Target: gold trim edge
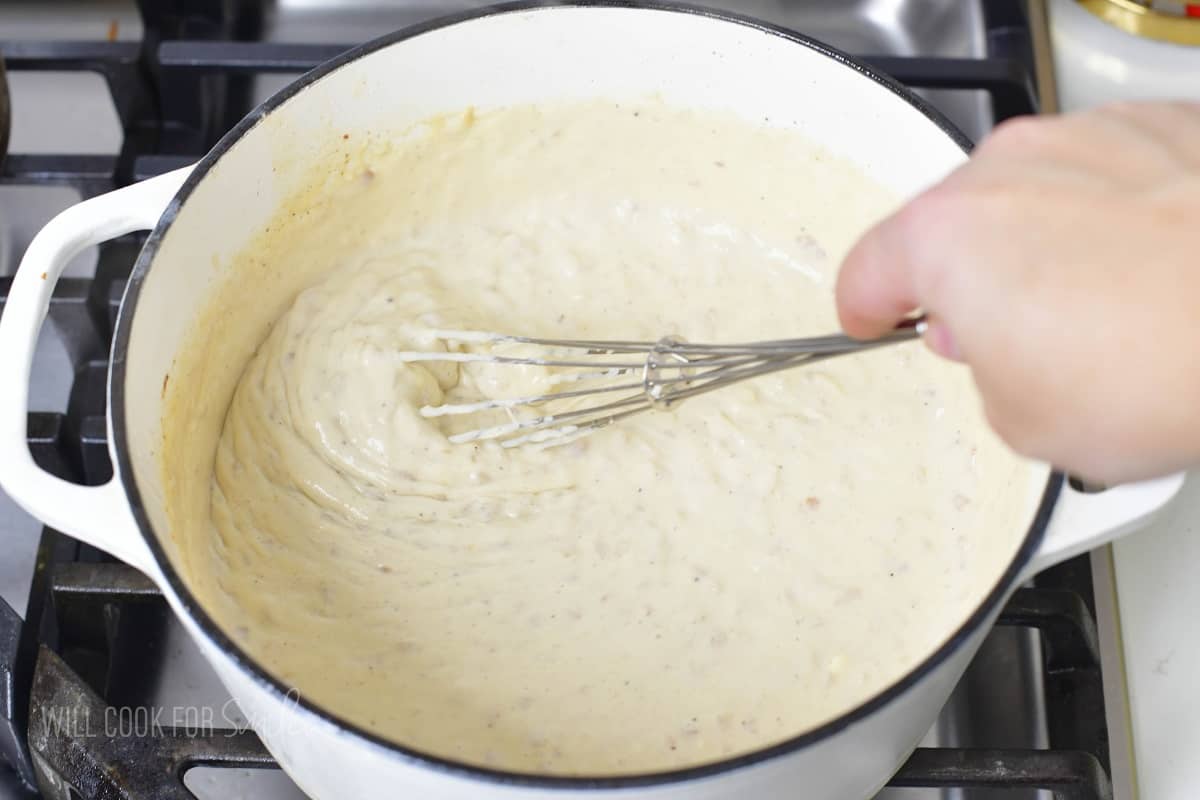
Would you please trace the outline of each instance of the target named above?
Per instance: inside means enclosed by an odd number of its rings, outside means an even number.
[[[1145,6],[1133,0],[1076,0],[1082,7],[1102,20],[1128,33],[1139,37],[1181,45],[1200,46],[1200,18],[1184,17],[1165,13]]]

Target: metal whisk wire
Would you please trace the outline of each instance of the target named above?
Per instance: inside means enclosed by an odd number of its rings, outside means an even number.
[[[455,416],[500,411],[508,413],[508,421],[453,434],[448,438],[457,444],[497,439],[505,448],[528,444],[562,444],[646,410],[669,408],[683,400],[748,379],[832,358],[914,339],[924,334],[924,317],[906,320],[890,333],[874,340],[859,340],[840,334],[818,337],[726,344],[691,343],[673,335],[654,341],[556,339],[517,336],[477,331],[433,331],[434,337],[450,342],[496,345],[511,344],[547,348],[547,353],[533,356],[508,356],[484,352],[400,352],[401,361],[475,363],[585,370],[554,375],[556,383],[586,383],[585,387],[525,396],[426,406],[419,411],[425,417]],[[620,394],[615,399],[519,419],[515,410]],[[603,360],[604,356],[639,356],[627,359]]]

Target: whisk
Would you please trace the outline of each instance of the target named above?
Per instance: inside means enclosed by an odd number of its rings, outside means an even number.
[[[453,362],[546,367],[564,370],[550,376],[551,384],[582,386],[533,395],[421,407],[420,412],[425,418],[505,412],[508,421],[465,430],[447,437],[457,444],[497,439],[505,448],[528,444],[550,445],[564,443],[647,410],[667,410],[686,399],[755,377],[918,338],[927,329],[924,316],[905,320],[892,331],[874,340],[858,340],[842,334],[817,337],[721,344],[692,343],[672,334],[655,341],[598,340],[537,338],[478,331],[434,330],[433,337],[452,343],[492,346],[509,344],[528,345],[545,349],[533,356],[509,356],[488,352],[400,352],[401,361]],[[522,418],[517,411],[536,408],[536,414]]]

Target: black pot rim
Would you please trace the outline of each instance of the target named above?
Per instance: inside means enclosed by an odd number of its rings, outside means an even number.
[[[308,713],[414,765],[466,779],[495,784],[562,790],[615,789],[656,786],[715,776],[793,753],[827,738],[864,719],[896,699],[947,660],[996,610],[1040,546],[1063,483],[1062,474],[1051,473],[1033,520],[1019,550],[986,598],[946,641],[904,677],[837,718],[774,745],[734,757],[682,769],[618,776],[554,776],[486,768],[426,753],[382,737],[291,691],[227,636],[196,599],[168,559],[143,506],[130,455],[125,403],[126,355],[142,286],[161,243],[187,198],[221,157],[254,126],[296,94],[344,65],[402,41],[439,29],[496,14],[556,7],[631,8],[703,16],[747,27],[807,47],[861,74],[910,103],[966,152],[972,142],[937,110],[886,75],[802,34],[737,14],[668,1],[612,0],[523,0],[455,14],[405,28],[352,49],[310,71],[250,112],[200,161],[169,204],[140,253],[127,284],[113,339],[109,399],[117,470],[139,530],[167,583],[201,630],[244,672],[263,688],[281,699],[289,698]]]

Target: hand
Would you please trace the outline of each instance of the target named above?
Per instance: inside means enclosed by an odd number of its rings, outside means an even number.
[[[846,332],[857,337],[876,337],[916,308],[923,309],[933,320],[925,340],[937,352],[969,365],[993,428],[1017,451],[1095,480],[1112,482],[1150,476],[1200,463],[1200,103],[1125,104],[1054,118],[1023,118],[1003,123],[976,150],[971,161],[868,232],[845,258],[837,285],[838,312]]]

